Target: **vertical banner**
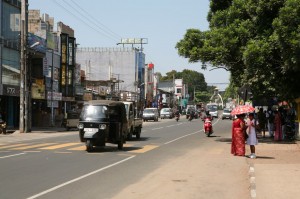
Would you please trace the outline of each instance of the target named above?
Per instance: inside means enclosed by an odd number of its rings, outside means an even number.
[[[44,76],[48,76],[49,71],[48,66],[48,62],[46,57],[44,57],[43,60],[43,74]]]

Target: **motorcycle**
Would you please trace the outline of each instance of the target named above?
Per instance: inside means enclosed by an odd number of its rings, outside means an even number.
[[[204,119],[204,126],[203,124],[204,131],[208,138],[213,132],[212,123],[212,119],[208,117]]]

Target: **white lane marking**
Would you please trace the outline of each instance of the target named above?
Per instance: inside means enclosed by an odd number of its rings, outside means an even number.
[[[219,117],[216,122],[213,123],[213,126],[218,123],[218,122],[220,119]]]
[[[150,130],[156,130],[164,128],[165,127],[161,127],[152,129]]]
[[[165,127],[167,127],[167,128],[175,126],[176,125],[170,125]]]
[[[201,131],[198,131],[188,134],[185,135],[177,138],[173,140],[169,141],[163,144],[169,144],[183,138],[189,136],[193,135],[202,131],[204,130],[199,130]]]
[[[11,157],[27,154],[25,153],[18,153],[20,154],[16,154],[5,156],[0,157],[0,159],[2,159]]]
[[[122,163],[126,161],[130,160],[130,159],[135,157],[135,155],[134,155],[127,158],[112,164],[107,166],[91,172],[74,179],[61,184],[49,189],[37,194],[27,198],[28,199],[34,199],[51,192],[63,187],[70,184],[83,179],[90,176],[95,174],[112,167]]]
[[[163,144],[169,144],[178,140],[186,137],[189,136],[199,133],[203,131],[203,128],[202,130],[198,131],[188,134],[185,135],[177,138],[173,140],[169,141]],[[214,125],[221,119],[219,119],[214,123],[212,124]]]

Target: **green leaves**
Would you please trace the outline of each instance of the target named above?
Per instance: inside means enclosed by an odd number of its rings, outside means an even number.
[[[231,72],[233,84],[237,86],[250,85],[255,97],[264,97],[275,96],[285,98],[292,98],[300,96],[300,90],[297,89],[300,77],[294,74],[299,74],[300,68],[300,0],[222,0],[211,0],[209,16],[210,30],[205,32],[195,29],[188,29],[183,39],[178,42],[176,46],[179,55],[189,59],[190,62],[202,62],[205,69],[206,63],[216,68],[225,68]]]

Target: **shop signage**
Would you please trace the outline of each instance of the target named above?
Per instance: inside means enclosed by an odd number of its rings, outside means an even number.
[[[7,85],[3,85],[3,95],[12,96],[19,96],[20,94],[20,88],[17,86]]]
[[[61,101],[62,99],[62,93],[48,91],[47,94],[47,100],[51,100],[51,99],[55,101]]]

